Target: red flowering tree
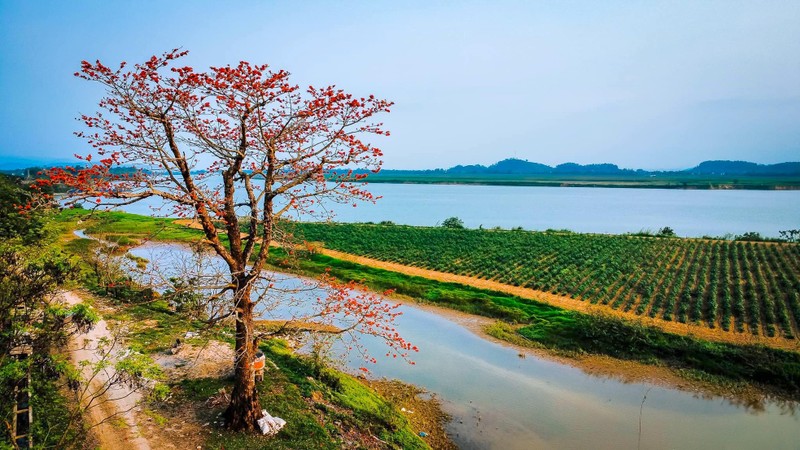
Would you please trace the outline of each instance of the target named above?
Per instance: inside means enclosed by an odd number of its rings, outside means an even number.
[[[48,182],[69,186],[71,201],[89,201],[109,208],[158,197],[178,215],[195,218],[201,226],[208,244],[225,263],[228,281],[214,296],[230,300],[227,314],[235,318],[235,383],[226,416],[227,427],[236,430],[254,430],[261,415],[252,367],[255,351],[254,308],[261,294],[254,293],[264,268],[277,219],[291,212],[309,212],[323,200],[350,204],[357,200],[374,200],[359,182],[365,169],[377,172],[381,165],[381,151],[361,139],[366,135],[389,135],[371,117],[387,111],[393,103],[370,96],[358,98],[332,87],[302,89],[290,83],[287,71],[270,71],[267,66],[242,62],[236,66],[212,67],[203,73],[174,63],[187,52],[175,50],[128,68],[124,62],[115,70],[99,62],[84,62],[76,76],[105,85],[106,95],[99,103],[99,113],[81,116],[88,130],[78,133],[94,147],[96,155],[77,156],[85,162],[83,167],[50,170]],[[397,354],[413,348],[390,327],[396,314],[393,307],[364,292],[346,296],[354,286],[329,283],[331,294],[317,311],[318,317],[347,316],[346,332],[356,331],[382,337]],[[117,175],[110,169],[123,163],[141,168],[137,172]],[[269,290],[271,283],[259,287]]]

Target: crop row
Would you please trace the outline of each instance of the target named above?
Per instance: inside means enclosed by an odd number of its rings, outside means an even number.
[[[709,327],[763,335],[792,337],[800,333],[800,245],[727,241],[583,234],[563,232],[540,232],[454,229],[389,225],[293,223],[295,233],[305,240],[323,242],[326,247],[375,259],[500,282],[566,296],[638,314],[682,322],[703,323]]]

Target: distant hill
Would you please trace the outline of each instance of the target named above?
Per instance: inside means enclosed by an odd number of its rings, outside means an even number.
[[[70,164],[74,165],[75,161],[66,159],[50,160],[35,158],[10,155],[0,156],[0,171],[5,172],[9,172],[14,170],[25,171],[23,169],[35,167],[37,168],[59,166]]]
[[[615,174],[634,173],[634,171],[621,169],[617,166],[613,164],[596,164],[582,165],[574,163],[566,163],[553,167],[547,165],[514,158],[510,158],[498,162],[489,166],[477,165],[459,165],[443,171],[449,174],[516,174],[520,175],[537,174]]]
[[[641,169],[623,169],[612,163],[589,164],[585,165],[569,162],[553,167],[544,164],[513,158],[509,158],[488,166],[478,165],[458,165],[448,169],[418,170],[384,170],[380,173],[388,175],[395,174],[409,175],[413,174],[464,175],[482,175],[486,174],[505,175],[573,175],[619,176],[636,175],[642,176],[671,174],[678,175],[690,175],[785,176],[800,176],[800,162],[788,162],[769,165],[765,165],[742,161],[706,161],[693,168],[680,171],[649,171]]]
[[[742,161],[735,161],[718,160],[714,161],[706,161],[691,169],[684,171],[687,173],[697,175],[726,175],[779,176],[796,176],[800,175],[800,162],[788,162],[769,165],[765,165]]]
[[[636,172],[628,169],[620,169],[617,165],[608,163],[600,164],[596,164],[582,165],[574,163],[566,163],[558,165],[554,168],[553,173],[564,174],[588,174],[611,175],[632,174]]]
[[[389,174],[396,173],[411,174],[415,173],[422,174],[487,174],[523,175],[540,175],[544,174],[565,175],[616,175],[620,176],[633,175],[669,174],[696,175],[787,176],[800,176],[800,162],[788,162],[769,165],[765,165],[742,161],[706,161],[693,168],[680,171],[649,171],[641,169],[622,169],[612,163],[589,164],[585,165],[569,162],[553,167],[544,164],[513,158],[509,158],[488,166],[478,165],[458,165],[449,169],[421,170],[385,170],[380,173]]]
[[[544,164],[513,158],[509,158],[488,166],[480,165],[459,165],[448,169],[406,170],[385,169],[375,174],[359,171],[369,176],[367,181],[375,183],[470,184],[528,186],[623,187],[679,189],[782,189],[800,190],[800,161],[766,165],[742,161],[705,161],[690,169],[669,171],[651,171],[640,169],[625,169],[610,163],[589,164],[585,165],[569,162],[552,167]]]
[[[525,161],[518,159],[507,159],[498,162],[486,168],[485,173],[510,174],[536,174],[551,173],[553,169],[549,166],[543,164]]]

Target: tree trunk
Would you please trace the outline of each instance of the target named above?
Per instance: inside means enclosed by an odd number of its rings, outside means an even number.
[[[255,355],[255,346],[253,338],[253,309],[254,305],[250,297],[250,288],[249,283],[244,283],[243,287],[237,290],[234,295],[238,306],[235,342],[235,379],[230,403],[224,415],[226,427],[234,431],[254,431],[258,429],[257,420],[261,418],[261,407],[258,398],[252,366]]]

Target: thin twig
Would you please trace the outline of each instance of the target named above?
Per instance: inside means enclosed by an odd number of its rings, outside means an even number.
[[[641,402],[639,416],[638,433],[638,437],[637,450],[641,448],[642,427],[642,423],[643,407],[646,400],[648,394],[652,388],[652,387],[648,388],[643,397]]]

